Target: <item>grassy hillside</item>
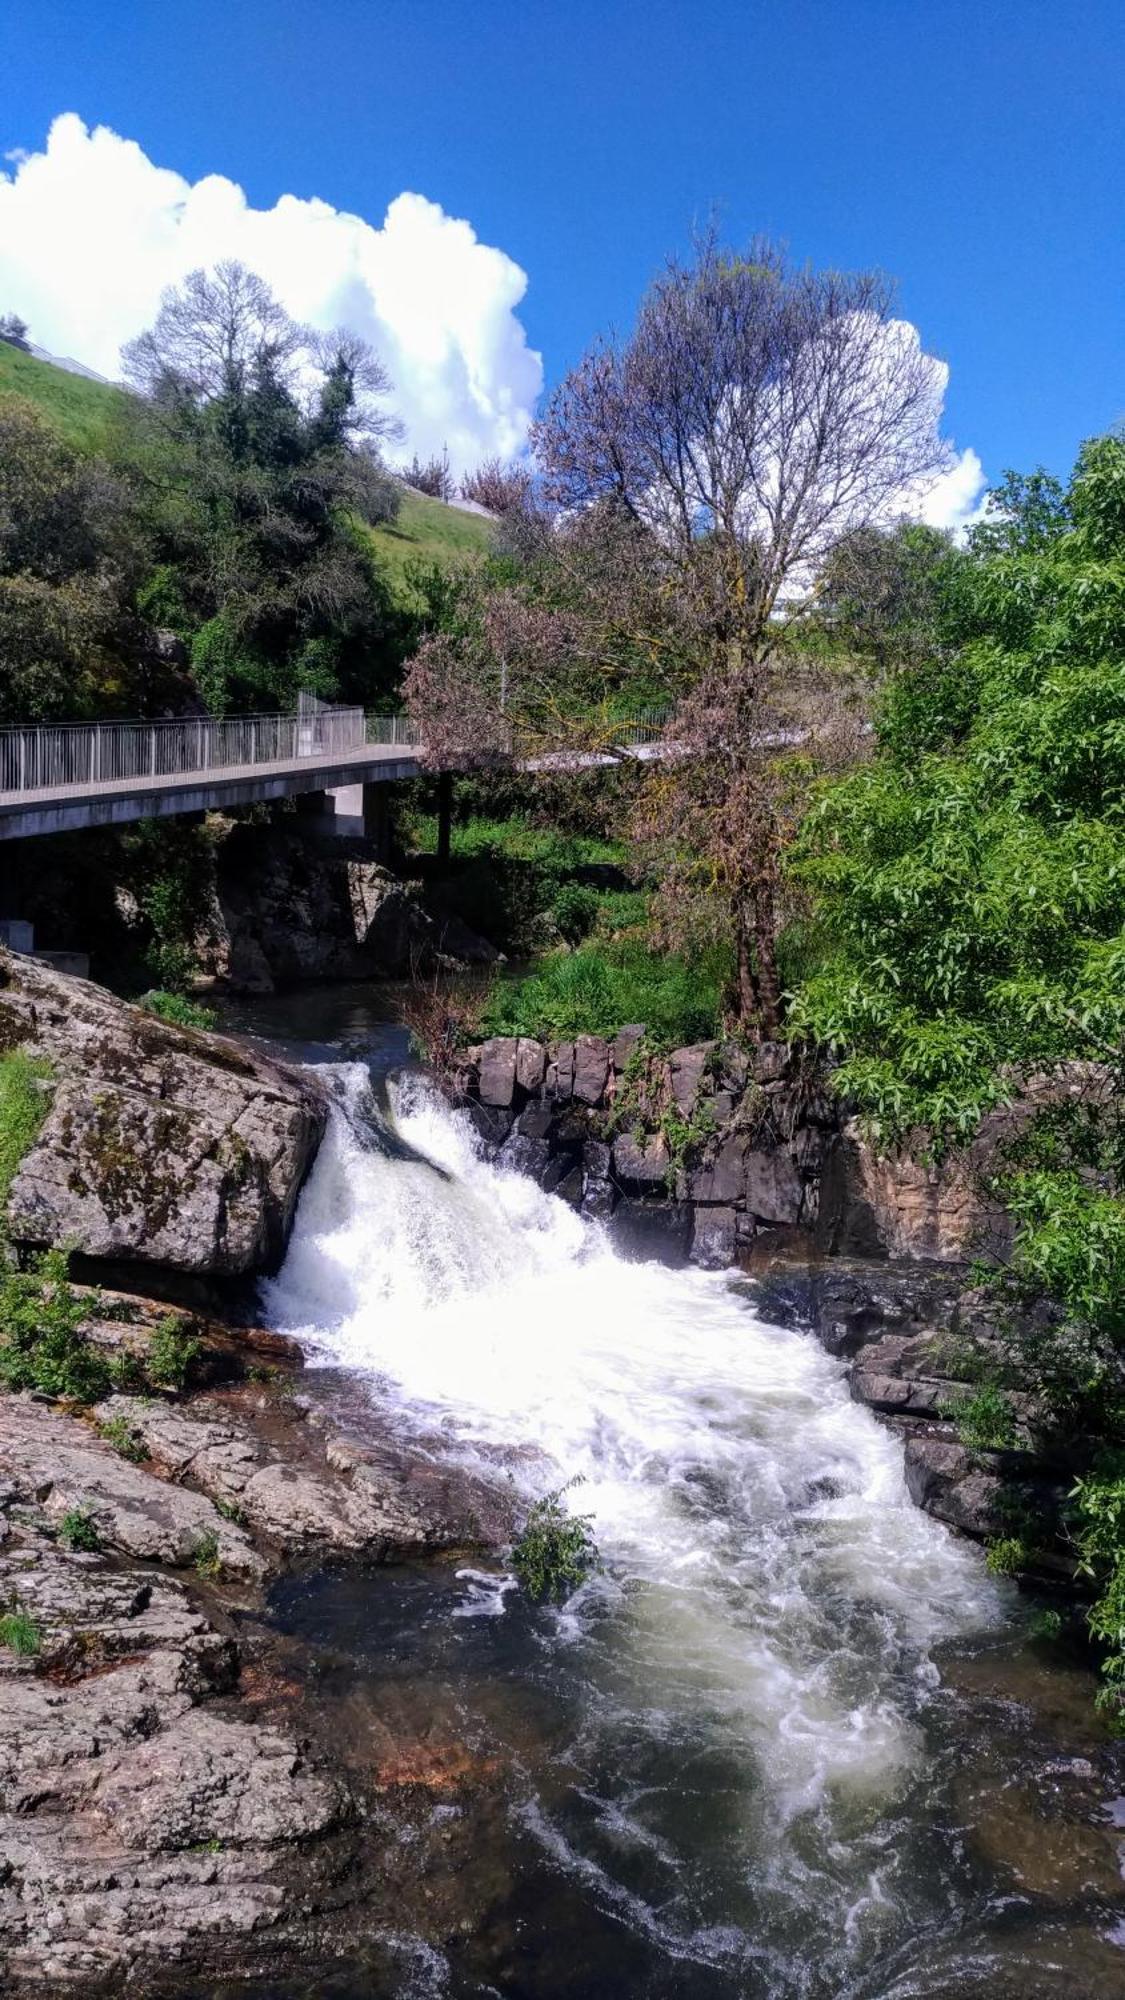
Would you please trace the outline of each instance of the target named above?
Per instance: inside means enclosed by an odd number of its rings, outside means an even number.
[[[69,444],[79,451],[100,452],[108,448],[113,432],[128,402],[126,391],[78,376],[31,356],[5,342],[0,342],[0,394],[15,394],[36,405]]]
[[[76,376],[0,341],[0,394],[16,394],[35,404],[69,444],[80,451],[103,452],[111,450],[114,430],[129,400],[127,391]],[[406,488],[397,522],[369,531],[379,561],[405,604],[412,598],[406,576],[407,564],[413,561],[445,563],[465,561],[484,554],[490,542],[491,522]]]
[[[485,554],[491,541],[493,523],[481,516],[468,513],[410,489],[404,489],[400,513],[395,523],[369,530],[381,566],[390,577],[398,596],[408,606],[412,595],[406,573],[410,562],[460,564]]]

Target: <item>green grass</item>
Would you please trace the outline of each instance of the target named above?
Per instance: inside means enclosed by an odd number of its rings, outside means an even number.
[[[410,489],[404,489],[398,520],[367,530],[381,568],[389,579],[403,610],[423,610],[425,604],[412,584],[409,572],[412,565],[437,563],[442,566],[465,563],[485,556],[492,540],[493,523]]]
[[[14,1602],[10,1609],[0,1616],[0,1645],[20,1656],[33,1656],[39,1653],[41,1646],[41,1632],[34,1618]]]
[[[47,1059],[32,1059],[19,1049],[0,1056],[0,1228],[13,1180],[24,1157],[36,1139],[49,1107],[50,1095],[41,1085],[52,1075]]]
[[[35,405],[67,444],[82,452],[101,453],[111,451],[116,431],[130,400],[127,391],[76,376],[0,341],[0,395],[18,395]]]
[[[628,844],[541,826],[519,816],[503,819],[475,817],[462,824],[454,823],[451,829],[451,856],[463,859],[494,857],[530,862],[561,876],[587,866],[605,864],[623,867],[628,858]],[[437,821],[434,815],[414,815],[410,823],[410,833],[419,852],[430,852],[436,847]]]
[[[161,989],[154,989],[143,994],[138,1003],[142,1009],[174,1025],[202,1030],[212,1029],[217,1018],[214,1010],[194,1002],[182,994]]]
[[[586,1033],[610,1036],[628,1024],[644,1024],[654,1043],[674,1047],[712,1038],[718,1031],[724,970],[714,956],[702,955],[692,963],[676,955],[660,955],[631,940],[611,940],[545,956],[530,974],[503,979],[494,990],[482,1015],[481,1028],[487,1034],[519,1034],[546,1040]]]

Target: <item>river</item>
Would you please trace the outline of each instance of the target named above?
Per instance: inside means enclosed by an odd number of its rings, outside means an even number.
[[[482,1816],[479,1841],[487,1882],[461,1932],[438,1941],[388,1928],[381,1956],[293,1994],[503,1996],[505,2000],[917,2000],[959,1995],[1125,1994],[1120,1872],[1106,1751],[1083,1668],[1043,1657],[1014,1588],[989,1576],[980,1553],[914,1509],[904,1491],[901,1441],[849,1398],[841,1367],[807,1335],[763,1323],[738,1278],[626,1262],[566,1205],[480,1159],[467,1124],[407,1069],[402,1031],[372,1019],[370,994],[348,993],[231,1008],[229,1023],[327,1067],[338,1102],[280,1274],[265,1290],[265,1318],[303,1341],[310,1385],[368,1406],[371,1417],[535,1494],[571,1481],[570,1504],[592,1518],[603,1565],[562,1608],[530,1608],[502,1569],[439,1566],[294,1577],[273,1594],[278,1626],[324,1652],[327,1682],[393,1704],[407,1692],[457,1729],[470,1752],[503,1768],[502,1809]],[[471,1815],[472,1797],[432,1811]]]

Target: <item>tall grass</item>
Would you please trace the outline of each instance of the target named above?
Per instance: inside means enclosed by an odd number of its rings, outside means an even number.
[[[644,1024],[653,1040],[673,1046],[709,1039],[718,1032],[725,969],[716,953],[690,962],[679,956],[657,954],[639,942],[588,943],[576,951],[550,954],[529,975],[500,981],[482,1015],[482,1028],[488,1034],[520,1034],[541,1038],[571,1037],[584,1032],[609,1036],[628,1024]]]

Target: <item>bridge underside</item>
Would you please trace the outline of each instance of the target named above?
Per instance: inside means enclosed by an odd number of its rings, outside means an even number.
[[[259,771],[244,771],[228,776],[187,774],[181,779],[139,779],[63,796],[26,794],[0,804],[0,841],[120,825],[144,818],[197,814],[306,794],[329,794],[324,810],[325,830],[348,833],[364,831],[363,793],[370,785],[420,777],[424,767],[418,753],[385,752],[339,759],[329,764],[262,767]]]

